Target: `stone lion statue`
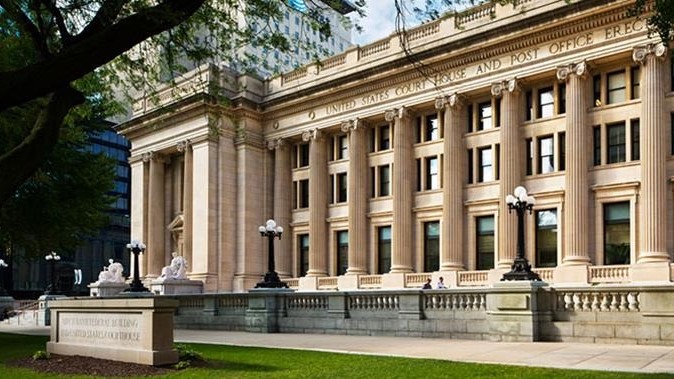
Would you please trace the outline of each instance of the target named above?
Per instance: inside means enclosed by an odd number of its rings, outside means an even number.
[[[124,283],[125,280],[123,276],[123,267],[121,263],[115,262],[111,258],[109,261],[109,266],[105,267],[99,274],[98,283]]]
[[[181,256],[179,256],[176,252],[172,252],[172,259],[169,265],[164,267],[162,270],[160,278],[167,279],[187,279],[186,272],[187,267],[187,263],[185,259]]]

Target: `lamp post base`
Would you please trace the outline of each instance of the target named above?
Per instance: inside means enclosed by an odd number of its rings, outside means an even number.
[[[527,259],[518,257],[514,261],[510,272],[505,273],[500,281],[519,281],[517,280],[539,281],[541,280],[538,274],[532,271],[531,270],[531,265],[529,264]]]
[[[144,286],[140,280],[136,281],[135,280],[131,283],[131,287],[123,291],[124,292],[136,292],[141,293],[150,292],[150,290]]]
[[[274,270],[265,274],[263,281],[256,284],[255,288],[288,288],[287,283],[281,281],[278,275]]]

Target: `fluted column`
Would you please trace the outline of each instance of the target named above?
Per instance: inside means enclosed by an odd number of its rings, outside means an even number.
[[[436,99],[436,110],[444,109],[444,116],[443,120],[444,130],[443,153],[443,190],[442,247],[440,259],[440,271],[455,270],[460,270],[464,269],[463,255],[464,247],[463,236],[464,232],[463,223],[464,212],[463,197],[463,189],[465,177],[466,157],[461,121],[462,100],[457,93],[445,98]]]
[[[520,163],[520,156],[523,146],[519,131],[521,117],[520,92],[516,79],[493,84],[491,90],[493,96],[501,96],[500,154],[499,161],[501,165],[498,169],[500,174],[499,200],[498,235],[498,255],[497,268],[506,269],[510,268],[516,256],[517,242],[517,218],[512,215],[508,215],[505,197],[513,191],[516,186],[521,185],[522,177]]]
[[[563,240],[564,244],[562,265],[586,265],[590,263],[589,252],[589,192],[588,171],[589,157],[587,141],[589,137],[589,128],[587,116],[588,102],[587,85],[588,69],[585,61],[558,68],[557,73],[558,80],[566,81],[566,155],[563,231]]]
[[[309,269],[306,276],[327,276],[327,246],[328,232],[326,220],[327,216],[328,195],[327,148],[326,140],[322,133],[316,129],[312,131],[307,131],[303,133],[302,137],[305,142],[310,140],[309,175]]]
[[[274,189],[273,212],[275,221],[286,230],[284,231],[285,237],[278,241],[278,247],[275,251],[276,268],[280,277],[290,277],[292,272],[292,238],[287,238],[292,235],[290,232],[290,227],[292,204],[292,197],[293,193],[288,189],[292,188],[291,165],[291,150],[289,144],[280,138],[269,142],[268,147],[274,150]]]
[[[156,277],[161,273],[161,269],[165,264],[164,243],[165,227],[165,211],[164,190],[165,162],[162,156],[156,153],[151,154],[149,168],[149,187],[148,202],[149,206],[148,215],[148,240],[146,253],[148,270],[145,276],[151,278]]]
[[[665,126],[669,124],[665,121],[666,109],[664,105],[665,89],[665,56],[667,48],[661,43],[634,48],[633,60],[641,65],[641,79],[640,83],[641,95],[640,141],[641,180],[639,214],[639,246],[638,263],[670,261],[667,249],[667,177],[666,172],[667,152]]]
[[[192,238],[193,198],[193,160],[192,149],[189,139],[178,143],[177,149],[182,152],[184,156],[183,183],[183,256],[188,263],[188,270],[191,271],[192,259]]]
[[[130,209],[131,217],[131,241],[136,240],[147,244],[147,228],[148,222],[147,218],[148,202],[147,176],[150,153],[130,158],[131,178],[131,205]],[[145,254],[140,257],[139,264],[139,272],[141,276],[145,276],[147,269]],[[130,265],[129,272],[134,273],[134,259],[130,259]]]
[[[412,235],[413,227],[412,215],[414,174],[413,139],[413,129],[409,110],[401,108],[388,111],[384,114],[386,121],[393,122],[394,126],[393,156],[394,156],[392,181],[393,209],[391,273],[399,273],[412,272],[413,254],[414,248]]]
[[[368,192],[367,131],[363,122],[357,119],[342,124],[342,131],[349,133],[349,163],[347,196],[349,213],[349,231],[348,264],[347,275],[367,274],[367,200]]]

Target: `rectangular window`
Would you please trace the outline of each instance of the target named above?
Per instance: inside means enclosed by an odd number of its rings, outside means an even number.
[[[309,144],[301,144],[297,146],[299,151],[298,154],[298,160],[299,164],[298,167],[305,167],[309,165]]]
[[[559,170],[564,172],[565,168],[565,159],[566,155],[565,148],[565,132],[560,132],[558,135],[558,140],[559,162]]]
[[[341,135],[343,136],[338,136],[337,145],[338,145],[337,154],[337,159],[347,159],[348,157],[348,137],[345,135]]]
[[[474,131],[475,130],[474,125],[474,120],[473,105],[469,104],[467,108],[467,117],[468,115],[467,124],[467,132],[470,133]]]
[[[636,66],[631,68],[631,99],[639,99],[640,97],[640,67]]]
[[[560,83],[558,86],[558,92],[557,97],[559,104],[558,110],[558,114],[565,114],[566,112],[566,87],[565,83]]]
[[[329,185],[328,194],[329,204],[333,204],[336,202],[335,197],[335,175],[330,175],[329,178]]]
[[[532,175],[533,173],[533,162],[534,158],[533,139],[529,138],[525,140],[526,152],[526,175]]]
[[[614,203],[604,204],[604,265],[623,264],[630,264],[630,206],[629,202]]]
[[[309,179],[299,180],[299,208],[307,208],[309,205]]]
[[[540,118],[546,117],[550,117],[554,115],[554,95],[552,87],[547,87],[539,90],[538,95],[538,100],[537,117]]]
[[[530,90],[526,92],[525,97],[525,121],[531,121],[533,118],[533,94],[531,90]]]
[[[376,195],[376,187],[377,189],[376,182],[376,176],[375,167],[370,167],[370,193],[371,191],[370,197],[375,199]]]
[[[474,172],[473,174],[474,169],[473,162],[473,149],[468,149],[467,154],[467,182],[468,184],[472,184],[474,182],[473,178]],[[672,152],[673,156],[674,154],[674,146]],[[674,114],[673,116],[673,121],[674,119]],[[673,124],[674,126],[674,121]]]
[[[477,233],[476,238],[477,257],[476,268],[478,270],[488,270],[494,268],[494,253],[495,249],[494,226],[494,217],[492,216],[476,217],[476,229]]]
[[[379,196],[390,196],[390,170],[389,165],[379,166]]]
[[[416,159],[416,192],[421,191],[422,187],[422,174],[421,159],[419,158],[420,159]]]
[[[379,140],[379,150],[386,150],[390,148],[390,127],[387,125],[380,127]]]
[[[336,233],[337,247],[337,275],[342,275],[346,274],[348,267],[348,250],[349,244],[348,231],[339,231]]]
[[[553,136],[547,136],[549,137],[538,138],[538,151],[539,155],[538,168],[538,173],[541,174],[549,173],[554,171],[554,153]]]
[[[499,180],[500,178],[500,144],[497,144],[493,147],[495,147],[495,163],[493,171],[494,173],[494,180]]]
[[[378,243],[377,247],[378,255],[378,270],[377,274],[383,274],[389,272],[391,267],[391,226],[378,227]]]
[[[607,163],[617,163],[626,161],[625,128],[625,124],[623,123],[607,125]]]
[[[608,104],[613,104],[626,101],[626,94],[625,71],[620,71],[616,72],[607,74],[607,100]]]
[[[438,161],[437,157],[427,157],[426,160],[426,189],[428,190],[439,189],[440,187],[439,172]]]
[[[634,119],[630,121],[630,126],[632,154],[631,159],[632,161],[640,160],[640,119]]]
[[[593,164],[596,166],[601,165],[601,126],[594,126],[593,129]]]
[[[674,113],[670,113],[670,154],[673,155],[674,155]]]
[[[302,234],[298,236],[298,241],[299,255],[298,260],[299,264],[298,271],[300,277],[305,277],[309,269],[309,234]]]
[[[337,176],[337,201],[338,203],[342,203],[347,201],[347,194],[348,190],[347,177],[347,173],[338,173]]]
[[[536,211],[536,267],[557,267],[557,212],[554,208],[550,210],[546,210]]]
[[[486,147],[478,150],[479,158],[479,173],[478,182],[494,181],[493,152],[492,147]]]
[[[602,105],[601,94],[601,75],[598,74],[593,76],[593,95],[594,107],[598,107]]]
[[[439,250],[440,246],[439,242],[440,230],[439,231],[440,223],[437,221],[424,223],[424,272],[431,272],[439,270]]]
[[[478,104],[478,120],[479,118],[478,130],[485,130],[493,128],[492,119],[492,111],[491,102],[486,102]]]
[[[440,138],[439,126],[438,123],[437,114],[433,114],[431,115],[427,115],[425,119],[426,119],[425,126],[425,141],[431,141],[436,140]]]

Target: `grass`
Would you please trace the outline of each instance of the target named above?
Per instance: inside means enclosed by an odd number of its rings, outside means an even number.
[[[551,378],[590,378],[594,379],[623,378],[672,378],[670,374],[642,374],[571,370],[465,363],[426,359],[413,359],[279,349],[256,348],[195,344],[185,344],[190,348],[202,354],[209,363],[208,367],[193,367],[164,376],[161,378],[381,378]],[[92,376],[78,376],[37,373],[30,370],[7,367],[4,362],[11,359],[31,356],[36,350],[44,350],[47,337],[18,335],[0,333],[0,378],[92,378]]]

